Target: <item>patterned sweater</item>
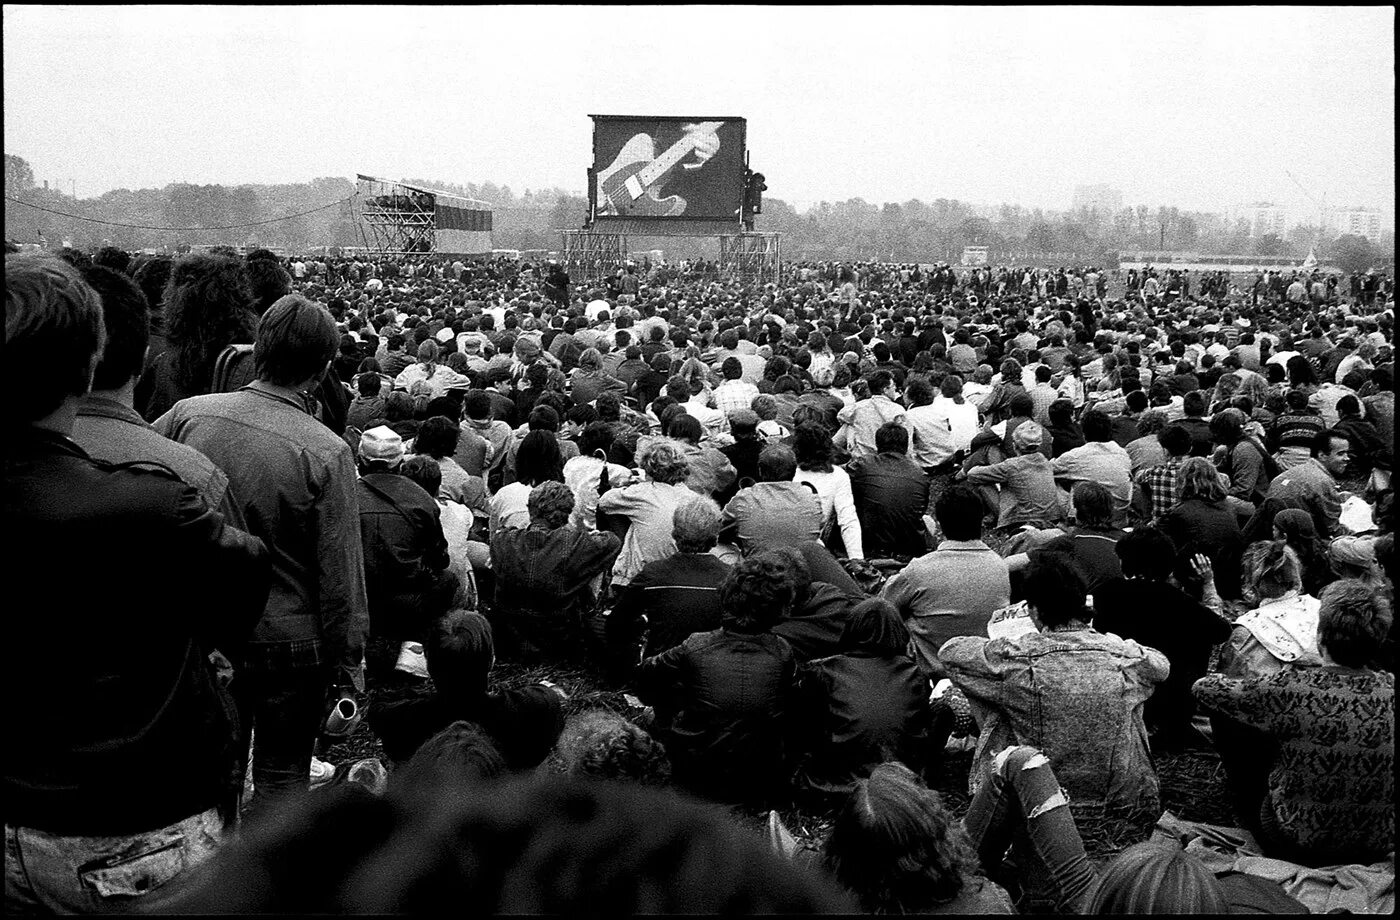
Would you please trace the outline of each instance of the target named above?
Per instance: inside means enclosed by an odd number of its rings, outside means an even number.
[[[1298,848],[1328,861],[1371,861],[1395,849],[1394,758],[1394,674],[1329,666],[1289,669],[1262,677],[1231,679],[1215,673],[1196,682],[1193,689],[1202,706],[1259,728],[1277,740],[1280,750],[1269,777],[1268,803],[1280,829]]]

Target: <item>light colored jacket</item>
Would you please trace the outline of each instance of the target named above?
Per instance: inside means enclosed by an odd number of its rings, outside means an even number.
[[[1050,759],[1077,816],[1095,816],[1106,810],[1160,814],[1159,785],[1150,757],[1142,707],[1171,668],[1162,652],[1087,628],[1029,633],[1001,640],[970,636],[949,639],[937,653],[954,683],[968,697],[981,730],[970,775],[970,792],[975,793],[994,756],[1012,744],[1039,747]]]

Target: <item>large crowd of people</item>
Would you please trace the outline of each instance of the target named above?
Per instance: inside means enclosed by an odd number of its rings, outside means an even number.
[[[767,284],[723,274],[715,263],[629,264],[584,283],[555,263],[441,257],[285,258],[264,250],[141,257],[110,249],[7,254],[4,360],[21,383],[5,450],[4,504],[12,571],[32,585],[7,618],[4,670],[16,721],[5,769],[6,909],[31,912],[408,911],[467,905],[486,911],[1133,913],[1303,909],[1274,882],[1211,871],[1188,851],[1147,838],[1164,810],[1163,755],[1215,750],[1232,820],[1271,857],[1311,867],[1394,859],[1393,285],[1384,274],[1267,273],[1247,278],[1166,271],[797,263]],[[793,803],[834,816],[819,853],[792,848],[772,811],[773,846],[738,826],[723,805],[762,811]],[[496,660],[592,676],[633,703],[625,713],[582,707],[554,680],[504,687],[491,679]],[[973,750],[961,819],[933,791],[952,747]],[[1131,828],[1140,842],[1105,862],[1087,857],[1082,829],[1101,820]],[[375,738],[381,757],[334,765],[320,755],[351,735]],[[59,568],[94,590],[64,596]]]

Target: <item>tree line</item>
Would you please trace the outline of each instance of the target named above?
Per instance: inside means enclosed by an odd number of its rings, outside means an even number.
[[[993,264],[1023,264],[1048,261],[1110,265],[1123,250],[1182,250],[1213,254],[1302,257],[1315,246],[1319,257],[1344,256],[1352,263],[1394,255],[1394,233],[1375,244],[1358,237],[1342,237],[1307,226],[1295,227],[1284,236],[1250,237],[1248,222],[1210,213],[1140,205],[1110,213],[1092,209],[1057,211],[1006,204],[988,211],[954,199],[874,204],[859,198],[818,204],[801,213],[782,199],[766,198],[755,229],[781,233],[784,258],[852,261],[874,259],[904,262],[959,261],[964,246],[986,246]],[[173,183],[160,189],[116,189],[94,198],[79,199],[35,184],[33,170],[22,157],[5,154],[5,237],[18,242],[45,242],[53,248],[68,240],[77,247],[113,245],[130,250],[218,244],[300,250],[323,246],[359,246],[363,242],[348,204],[238,230],[207,229],[252,224],[311,210],[353,196],[355,184],[347,178],[326,177],[299,184],[226,186]],[[585,198],[558,188],[526,190],[521,195],[491,182],[458,184],[429,179],[410,179],[406,182],[454,193],[493,204],[493,240],[497,248],[559,250],[559,230],[581,228],[588,208]],[[631,238],[628,243],[633,250],[661,248],[672,258],[712,256],[713,242],[672,238]],[[147,227],[202,228],[172,231],[112,226],[57,216],[12,202],[11,198],[88,218]]]

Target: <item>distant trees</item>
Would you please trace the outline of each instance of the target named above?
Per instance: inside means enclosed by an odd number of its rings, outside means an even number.
[[[1379,254],[1377,247],[1366,237],[1351,234],[1347,234],[1340,237],[1327,248],[1327,261],[1333,264],[1346,273],[1363,272],[1372,267]]]
[[[1109,212],[1088,209],[1053,211],[1007,203],[986,211],[952,198],[873,203],[860,198],[819,202],[801,213],[781,198],[766,197],[756,230],[783,233],[783,256],[794,259],[919,261],[958,261],[966,245],[987,245],[991,261],[1014,264],[1042,255],[1100,265],[1119,250],[1180,249],[1204,253],[1302,257],[1315,240],[1331,264],[1368,266],[1394,250],[1393,232],[1378,245],[1360,237],[1329,238],[1308,227],[1288,235],[1251,238],[1249,222],[1209,213],[1140,205]],[[241,245],[250,239],[277,249],[361,245],[362,239],[349,207],[323,207],[354,195],[354,182],[342,177],[322,177],[300,184],[227,186],[174,183],[162,189],[115,189],[95,198],[76,200],[57,190],[36,189],[33,168],[20,156],[5,154],[6,237],[19,241],[36,241],[41,232],[54,247],[67,237],[81,248],[109,243],[131,249],[188,243]],[[587,212],[587,199],[559,188],[526,189],[518,197],[509,187],[488,182],[459,184],[430,179],[404,181],[488,202],[494,207],[493,237],[498,248],[556,250],[562,244],[557,231],[581,228]],[[655,243],[677,257],[714,248],[673,239]],[[13,202],[12,198],[71,214],[135,227],[111,226],[39,211]],[[204,228],[177,232],[148,228]],[[628,243],[645,249],[639,236]]]

